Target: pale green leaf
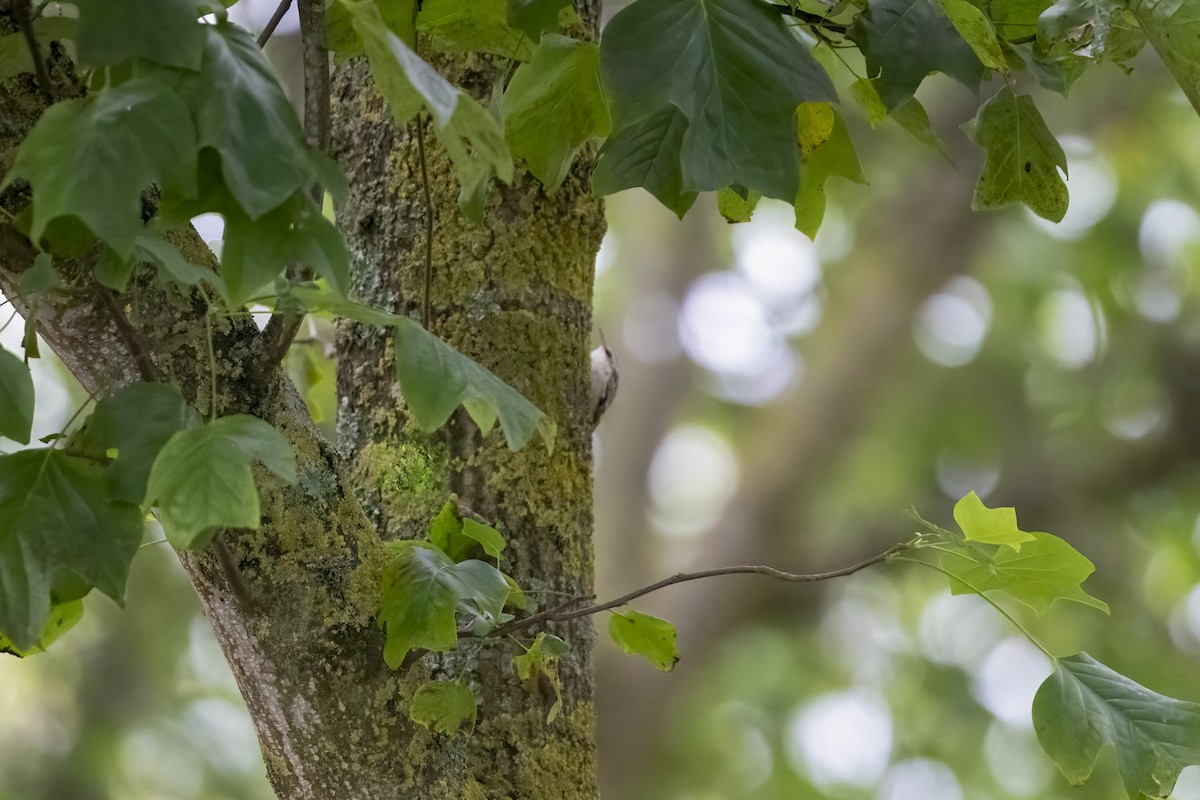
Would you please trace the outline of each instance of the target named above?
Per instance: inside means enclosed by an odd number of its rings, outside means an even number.
[[[642,655],[657,669],[663,671],[672,671],[680,657],[677,646],[675,626],[668,621],[634,611],[623,614],[613,611],[609,621],[609,632],[612,639],[625,653]]]
[[[422,430],[430,432],[441,427],[459,405],[465,405],[469,413],[481,406],[488,411],[486,417],[477,410],[472,415],[486,435],[491,426],[482,423],[498,418],[509,448],[516,451],[525,446],[535,432],[540,434],[548,449],[552,452],[557,424],[518,392],[487,369],[463,355],[410,319],[404,317],[395,324],[395,347],[397,376],[405,399],[416,423]],[[477,402],[466,406],[469,399]]]
[[[53,585],[70,576],[83,588],[94,586],[116,601],[121,603],[129,567],[142,536],[142,514],[136,505],[109,501],[105,469],[93,461],[52,449],[37,449],[0,456],[0,631],[17,649],[28,650],[37,644],[51,612]]]
[[[33,73],[35,69],[27,42],[23,33],[10,33],[0,37],[0,81],[4,81],[18,74],[25,73]],[[43,54],[51,42],[73,39],[77,33],[78,19],[59,16],[48,16],[44,13],[33,22],[34,38],[43,49]]]
[[[0,347],[0,435],[23,444],[30,442],[34,411],[35,391],[29,367],[22,359]]]
[[[1030,96],[1014,94],[1011,88],[1005,87],[979,110],[972,132],[975,140],[985,149],[987,156],[983,171],[976,185],[972,203],[973,208],[981,210],[999,208],[1015,203],[1023,203],[1040,216],[1054,222],[1060,221],[1066,212],[1070,198],[1060,170],[1065,174],[1067,165],[1065,153],[1046,125]]]
[[[798,120],[802,126],[805,119],[813,115],[813,109],[825,108],[829,110],[829,134],[808,150],[805,142],[804,128],[799,128],[802,154],[802,169],[800,190],[795,200],[795,216],[797,229],[814,239],[823,220],[826,206],[825,184],[830,177],[840,177],[856,183],[866,183],[856,151],[842,118],[827,104],[805,104],[800,107],[797,113]]]
[[[529,60],[537,39],[523,35],[521,31],[510,25],[508,0],[423,0],[416,21],[417,31],[429,36],[434,48],[443,52],[480,52],[523,61]]]
[[[541,693],[543,685],[551,689],[554,698],[547,711],[546,723],[551,723],[556,719],[562,709],[561,686],[557,672],[557,659],[569,652],[569,647],[562,639],[541,631],[526,652],[513,658],[512,663],[514,671],[519,678],[531,684],[531,688]]]
[[[1194,107],[1200,113],[1200,0],[1144,0],[1129,5],[1153,47]]]
[[[1155,693],[1095,660],[1085,652],[1058,659],[1053,674],[1041,685],[1033,701],[1033,723],[1040,745],[1074,786],[1082,785],[1091,775],[1100,750],[1107,746],[1114,747],[1117,765],[1129,798],[1168,798],[1183,768],[1200,763],[1200,705]]]
[[[173,435],[160,450],[149,474],[146,503],[156,507],[166,536],[176,549],[198,548],[206,546],[215,532],[222,528],[258,529],[260,522],[260,505],[251,464],[255,460],[287,482],[296,481],[295,461],[290,445],[280,432],[264,421],[248,415],[235,415],[217,419],[202,427],[181,430]]]
[[[599,76],[599,47],[552,33],[543,37],[530,62],[517,68],[504,94],[506,137],[514,155],[524,160],[531,173],[552,190],[561,185],[579,148],[588,141],[609,134],[610,122]]]
[[[861,78],[853,83],[850,88],[851,94],[863,109],[872,128],[876,127],[884,122],[888,116],[888,111],[877,91],[873,80]]]
[[[1035,537],[1031,534],[1018,529],[1015,509],[1011,507],[998,507],[993,509],[985,506],[975,492],[971,491],[957,502],[953,512],[955,520],[967,540],[996,545],[1007,545],[1016,551],[1020,551],[1022,542],[1030,541]]]
[[[933,129],[927,113],[922,104],[915,98],[911,98],[891,111],[889,118],[923,144],[938,153],[948,162],[953,163],[949,153],[942,139]]]
[[[75,626],[82,618],[84,607],[82,600],[74,600],[69,602],[54,604],[36,643],[31,647],[24,649],[19,648],[0,633],[0,653],[6,653],[21,658],[44,651],[55,641]]]
[[[950,587],[953,594],[1000,591],[1029,606],[1039,615],[1044,615],[1057,600],[1074,601],[1109,613],[1108,605],[1082,590],[1081,583],[1094,572],[1094,565],[1067,542],[1048,533],[1029,533],[1032,539],[1023,543],[1019,552],[1003,545],[993,553],[963,542],[945,545],[952,552],[941,552],[938,565],[950,576]]]
[[[750,221],[754,211],[761,197],[759,193],[747,190],[743,187],[723,187],[717,193],[718,210],[724,219],[731,223],[742,223]]]
[[[1008,73],[1009,69],[992,23],[982,10],[966,0],[939,0],[942,9],[963,38],[971,48],[984,66],[998,71]]]
[[[412,721],[436,733],[446,734],[454,737],[462,730],[469,736],[474,729],[477,713],[477,703],[471,690],[462,684],[454,681],[430,681],[421,685],[414,694],[409,709],[409,715]]]

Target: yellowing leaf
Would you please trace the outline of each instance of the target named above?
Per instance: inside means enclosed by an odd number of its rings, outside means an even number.
[[[463,728],[468,736],[473,731],[477,714],[477,703],[471,690],[457,681],[431,681],[421,685],[414,694],[409,709],[410,718],[427,729],[439,733],[456,736]]]
[[[680,657],[677,646],[675,628],[670,622],[635,611],[630,611],[624,614],[612,612],[609,622],[609,632],[612,639],[625,653],[643,655],[657,670],[669,672],[673,670]]]
[[[809,154],[827,141],[833,132],[835,116],[832,107],[829,103],[801,103],[797,109],[797,139],[802,155]]]

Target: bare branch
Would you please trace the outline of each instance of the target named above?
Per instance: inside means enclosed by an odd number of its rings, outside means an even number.
[[[272,16],[257,39],[257,45],[261,48],[265,46],[284,17],[290,8],[293,0],[281,0]]]

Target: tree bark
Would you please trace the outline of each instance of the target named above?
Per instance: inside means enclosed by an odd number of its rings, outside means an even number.
[[[383,636],[375,624],[387,538],[419,535],[451,491],[502,530],[511,542],[503,565],[527,590],[586,592],[591,584],[591,433],[587,420],[587,357],[593,260],[603,229],[601,205],[589,197],[582,168],[557,194],[547,195],[529,178],[501,191],[484,229],[473,229],[454,208],[455,185],[443,153],[431,145],[428,160],[436,223],[435,331],[509,381],[560,423],[553,456],[533,445],[514,455],[459,417],[437,436],[422,436],[409,426],[392,374],[390,344],[377,333],[347,326],[340,342],[341,438],[348,461],[313,427],[304,405],[281,368],[261,368],[263,341],[244,315],[213,319],[217,380],[210,381],[204,299],[164,289],[143,269],[114,306],[91,276],[99,249],[55,262],[66,288],[32,307],[16,296],[20,274],[31,265],[36,250],[12,221],[29,203],[28,187],[14,185],[0,200],[0,286],[90,392],[105,394],[139,378],[128,330],[146,344],[157,369],[195,405],[205,409],[215,392],[220,414],[251,413],[279,427],[296,451],[300,480],[291,487],[257,470],[264,518],[258,531],[224,531],[231,559],[218,560],[211,550],[182,557],[256,725],[270,781],[281,800],[593,799],[596,794],[590,624],[559,631],[575,648],[562,667],[564,711],[555,724],[546,724],[547,697],[512,677],[513,641],[489,642],[400,671],[388,670],[382,659]],[[412,311],[424,209],[415,182],[411,131],[398,131],[370,87],[364,66],[355,63],[340,74],[337,136],[354,195],[341,217],[354,251],[357,295],[400,310]],[[448,741],[408,722],[407,701],[426,677],[462,673],[481,699],[475,736]],[[4,172],[47,101],[30,75],[0,84],[0,172]],[[211,263],[213,257],[193,230],[175,239],[192,262]],[[7,7],[0,5],[0,34],[14,30]],[[60,51],[50,68],[71,70]]]

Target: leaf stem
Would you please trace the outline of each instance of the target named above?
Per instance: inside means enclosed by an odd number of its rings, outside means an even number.
[[[433,219],[433,210],[429,180],[423,130],[424,124],[419,114],[416,123],[416,137],[421,173],[423,197],[425,206],[426,239],[425,244],[422,311],[422,326],[429,331],[431,320],[431,296],[434,224]]]
[[[934,563],[897,555],[893,559],[926,566],[965,586],[989,604],[1015,627],[1044,654],[1052,661],[1057,662],[1057,658],[1022,624],[1018,620],[995,601],[982,591],[965,580]]]

